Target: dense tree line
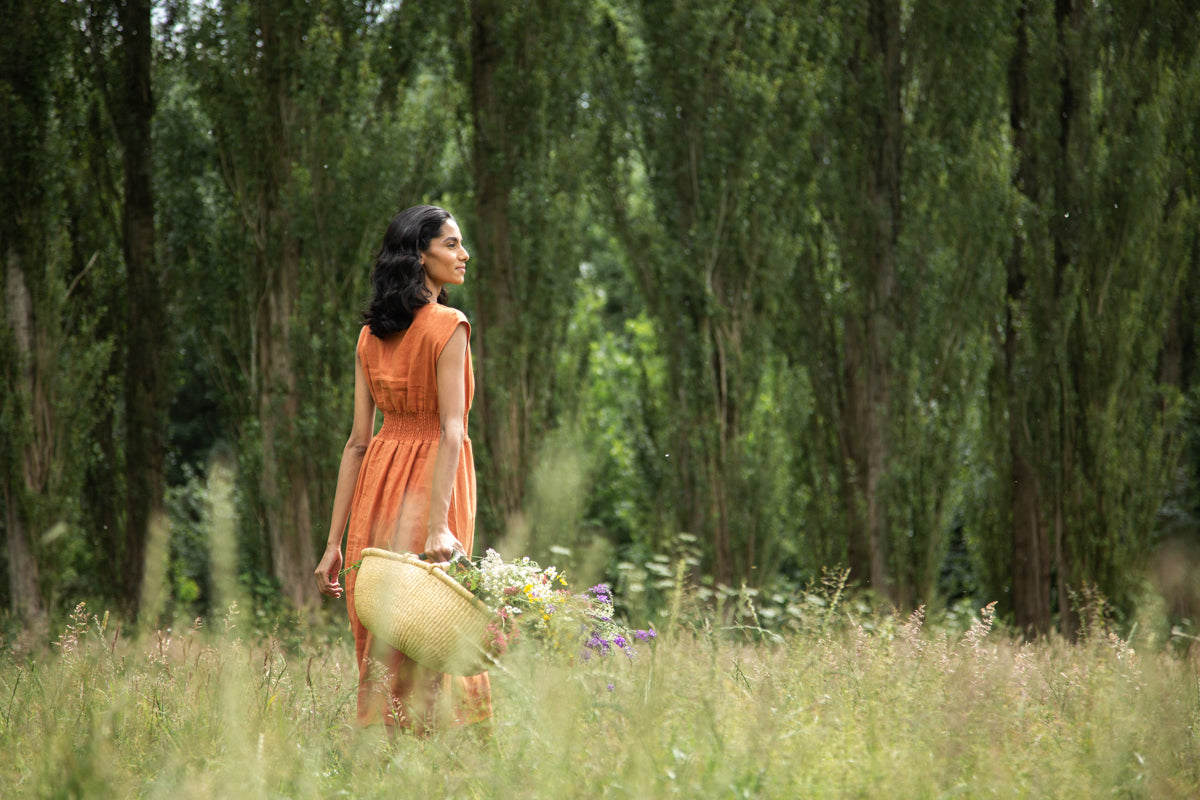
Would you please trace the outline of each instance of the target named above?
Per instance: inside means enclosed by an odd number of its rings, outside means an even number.
[[[0,246],[4,260],[2,452],[7,609],[32,626],[84,595],[154,616],[142,573],[164,574],[174,607],[203,610],[217,602],[211,545],[213,476],[236,464],[238,580],[260,603],[300,609],[316,602],[310,577],[350,416],[353,352],[373,248],[394,211],[422,201],[445,205],[461,220],[476,267],[455,302],[472,318],[479,385],[471,433],[478,444],[482,538],[544,556],[560,545],[599,572],[699,545],[693,581],[795,587],[842,563],[857,584],[900,606],[995,598],[1024,630],[1074,629],[1078,596],[1098,591],[1127,613],[1143,598],[1155,554],[1200,546],[1196,349],[1200,307],[1200,12],[1189,0],[1153,3],[777,0],[474,0],[435,4],[370,0],[5,0],[0,46]]]

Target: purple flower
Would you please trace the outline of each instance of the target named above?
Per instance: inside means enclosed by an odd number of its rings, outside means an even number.
[[[585,647],[595,651],[602,656],[606,656],[609,652],[611,647],[611,643],[593,631],[590,637],[585,643]]]
[[[615,690],[615,685],[611,683],[607,685],[607,687],[610,692]]]
[[[626,639],[622,636],[618,634],[618,635],[614,637],[613,642],[617,646],[622,648],[626,648],[627,644]]]
[[[656,632],[653,630],[634,630],[634,637],[640,641],[645,641],[656,638]]]
[[[610,587],[606,584],[602,583],[592,587],[589,590],[595,597],[598,600],[605,603],[612,603],[612,596]]]

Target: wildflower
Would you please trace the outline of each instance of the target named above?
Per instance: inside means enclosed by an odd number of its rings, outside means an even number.
[[[603,603],[611,603],[612,599],[611,589],[608,585],[603,583],[592,587],[589,590],[595,597],[598,600]]]
[[[588,649],[594,650],[603,656],[608,654],[611,648],[611,643],[606,639],[594,632],[589,638],[585,645]]]
[[[598,584],[580,595],[571,592],[565,579],[554,566],[543,568],[526,557],[514,562],[505,562],[495,550],[489,549],[477,566],[466,559],[446,572],[497,614],[497,629],[490,636],[494,643],[492,650],[499,655],[514,639],[521,629],[552,651],[571,651],[564,643],[567,636],[587,635],[578,657],[586,661],[593,653],[605,657],[618,647],[630,658],[634,658],[633,640],[646,641],[649,636],[625,628],[614,620],[612,591],[607,584]]]

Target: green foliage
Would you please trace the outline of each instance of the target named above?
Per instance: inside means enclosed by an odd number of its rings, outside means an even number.
[[[208,557],[208,535],[211,529],[209,518],[209,505],[202,481],[191,465],[183,466],[184,481],[169,488],[165,497],[170,529],[170,595],[178,604],[179,614],[192,616],[207,615],[212,608],[207,585],[209,572]]]
[[[606,129],[599,157],[616,168],[613,181],[601,187],[600,204],[611,217],[664,354],[670,412],[661,421],[661,447],[674,461],[659,501],[675,511],[670,524],[712,543],[706,554],[722,579],[748,575],[758,559],[754,542],[767,533],[749,509],[759,503],[760,474],[770,467],[745,449],[767,351],[764,337],[752,335],[773,281],[789,266],[789,251],[805,177],[795,166],[802,157],[802,142],[815,118],[804,15],[790,14],[784,4],[665,4],[649,2],[608,9],[606,20],[614,40],[604,48],[610,72],[600,87]]]
[[[1018,133],[1019,189],[1013,256],[1024,271],[1013,305],[1016,393],[1007,403],[989,403],[992,430],[1001,431],[998,419],[1008,419],[1036,470],[1040,503],[1038,525],[1054,539],[1057,588],[1066,625],[1066,595],[1086,583],[1099,583],[1119,607],[1129,608],[1155,535],[1157,511],[1171,483],[1178,452],[1178,387],[1164,385],[1158,362],[1179,287],[1194,248],[1194,209],[1171,165],[1192,139],[1177,124],[1176,113],[1192,119],[1198,107],[1190,79],[1179,79],[1194,63],[1193,46],[1174,52],[1179,37],[1194,36],[1194,13],[1177,9],[1176,24],[1170,34],[1133,9],[1130,17],[1083,8],[1065,17],[1032,8],[1028,16],[1028,56],[1024,71],[1030,110]],[[986,523],[980,544],[993,553],[1002,548],[1010,521],[1003,512]],[[998,497],[1012,479],[1003,458],[986,493]],[[1007,439],[991,438],[980,453],[987,460]],[[987,583],[994,592],[1009,580],[1001,569]],[[993,382],[992,401],[1003,396]]]
[[[87,70],[72,59],[82,44],[77,31],[79,8],[67,3],[48,8],[22,2],[11,7],[11,24],[0,39],[0,97],[3,101],[4,137],[0,247],[4,260],[4,324],[0,331],[4,381],[0,404],[0,437],[5,442],[0,464],[5,512],[7,578],[8,600],[23,604],[31,600],[14,584],[40,574],[39,605],[55,606],[61,596],[111,598],[120,590],[95,578],[116,539],[120,522],[120,368],[122,309],[120,248],[111,235],[112,213],[101,190],[114,168],[96,119],[95,90],[87,81]],[[35,608],[15,608],[32,625],[39,624]],[[24,536],[26,557],[13,546]],[[92,158],[98,148],[105,157]]]
[[[269,535],[271,516],[307,504],[307,530],[292,531],[304,556],[322,536],[351,411],[353,348],[374,247],[397,208],[429,200],[449,207],[462,222],[475,269],[452,301],[472,318],[478,386],[472,418],[480,487],[479,540],[624,584],[639,616],[661,620],[681,579],[712,600],[788,620],[800,586],[855,557],[868,499],[878,508],[888,592],[900,606],[942,610],[958,593],[1005,599],[1013,586],[1012,437],[1034,460],[1041,528],[1063,544],[1054,564],[1056,597],[1095,583],[1132,619],[1161,539],[1187,551],[1197,541],[1196,342],[1200,341],[1199,20],[1187,1],[1068,7],[1033,3],[582,0],[557,4],[231,1],[167,3],[156,18],[154,77],[158,263],[164,267],[171,356],[169,614],[209,614],[219,606],[210,546],[210,457],[228,451],[236,461],[236,565],[226,577],[259,627],[297,633]],[[5,325],[0,326],[5,532],[26,531],[51,611],[114,595],[110,558],[125,524],[123,360],[128,349],[118,201],[121,170],[100,67],[118,32],[102,20],[108,4],[16,2],[0,40]],[[37,333],[33,350],[18,340],[16,270],[23,274]],[[888,67],[879,48],[883,11],[900,14],[899,63]],[[866,480],[866,408],[885,455]],[[896,154],[894,190],[880,191],[880,154]],[[1010,115],[1023,79],[1028,102],[1019,134]],[[276,293],[270,281],[286,264],[295,290]],[[884,147],[884,122],[897,124],[898,149]],[[286,312],[266,323],[264,308],[283,297]],[[263,343],[284,329],[283,347],[267,355]],[[1016,258],[1025,272],[1018,292],[1008,268]],[[1196,615],[1180,600],[1177,624]]]
[[[589,163],[597,126],[590,110],[590,66],[595,3],[573,2],[515,4],[499,2],[460,3],[452,38],[460,47],[456,76],[467,97],[456,125],[469,146],[469,206],[454,212],[464,219],[465,236],[479,268],[464,288],[465,306],[472,319],[478,382],[473,417],[479,471],[492,477],[480,483],[479,528],[484,541],[517,533],[533,499],[535,477],[554,445],[549,440],[575,402],[573,384],[557,382],[559,360],[573,307],[580,264],[586,261],[591,211],[586,205],[588,187],[599,178]]]
[[[669,446],[664,447],[661,431],[667,411],[656,406],[664,393],[663,357],[658,353],[651,323],[643,315],[625,320],[617,331],[593,328],[588,332],[586,391],[579,413],[579,428],[587,433],[580,449],[593,455],[594,466],[589,476],[590,489],[586,520],[589,526],[606,533],[614,542],[652,545],[658,534],[672,519],[659,505],[662,484],[668,474]],[[600,295],[582,293],[578,320],[594,320]]]

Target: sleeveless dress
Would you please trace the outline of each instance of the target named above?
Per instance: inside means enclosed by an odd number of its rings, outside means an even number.
[[[383,412],[383,425],[370,442],[358,475],[351,507],[345,563],[355,564],[366,546],[420,554],[424,550],[431,497],[431,477],[440,435],[436,372],[437,359],[459,324],[470,326],[461,311],[431,302],[417,311],[411,327],[382,340],[361,329],[356,350],[376,406]],[[465,678],[436,673],[422,667],[375,638],[358,620],[354,603],[355,570],[347,571],[347,602],[360,676],[357,707],[358,724],[384,723],[421,732],[434,727],[475,723],[491,716],[490,688],[487,673]],[[472,550],[476,510],[476,487],[471,440],[464,439],[449,508],[449,528],[470,555]],[[475,388],[469,351],[465,367],[466,396],[464,426]]]

